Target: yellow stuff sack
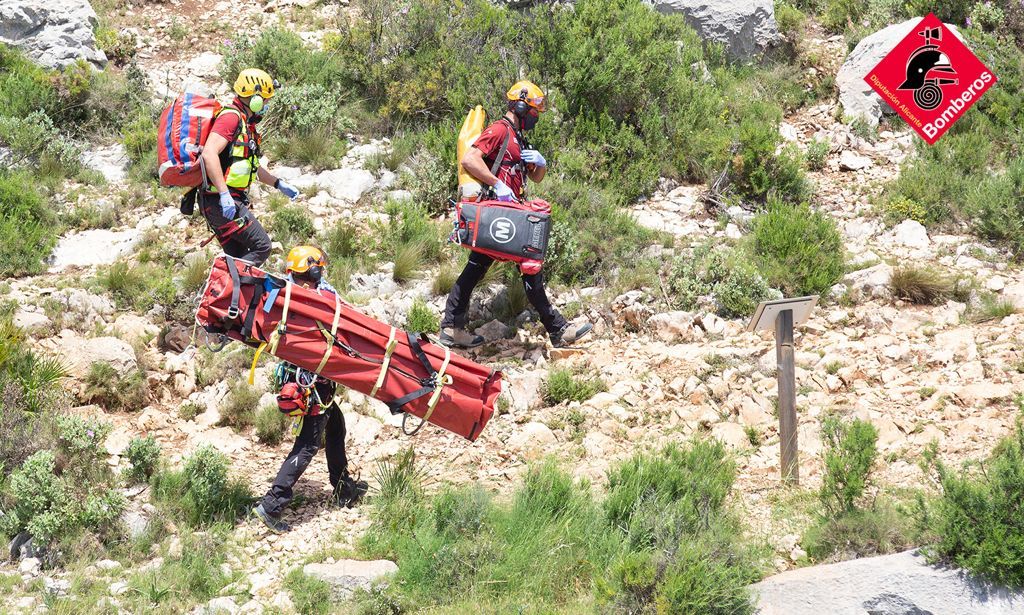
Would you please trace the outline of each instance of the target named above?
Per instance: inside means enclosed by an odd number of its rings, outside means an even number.
[[[482,187],[480,183],[464,169],[461,163],[462,157],[474,143],[486,126],[486,112],[482,106],[478,105],[468,113],[458,136],[457,153],[457,160],[459,192],[459,199],[473,199],[479,194]]]

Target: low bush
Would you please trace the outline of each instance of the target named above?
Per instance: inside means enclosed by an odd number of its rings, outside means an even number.
[[[124,498],[114,486],[113,476],[107,463],[103,444],[110,431],[110,424],[83,420],[77,417],[62,415],[53,422],[54,444],[53,449],[40,450],[32,454],[12,472],[0,495],[0,505],[6,513],[0,517],[0,532],[11,537],[24,530],[28,531],[37,542],[43,545],[71,541],[86,531],[105,541],[119,538],[117,523],[125,504]]]
[[[112,295],[118,305],[123,308],[129,308],[145,313],[159,305],[169,310],[178,299],[178,289],[173,280],[173,272],[153,260],[143,264],[133,265],[123,260],[115,263],[100,272],[95,280],[98,285]],[[145,254],[145,246],[140,250],[140,260]]]
[[[762,554],[740,544],[741,527],[725,504],[736,470],[720,444],[700,441],[633,458],[612,468],[606,500],[598,501],[587,482],[577,482],[550,462],[531,467],[508,501],[494,499],[478,486],[444,487],[434,496],[424,496],[411,454],[402,454],[396,463],[388,464],[371,512],[372,523],[359,548],[368,557],[390,557],[400,564],[395,583],[359,597],[364,613],[374,605],[388,613],[406,603],[451,612],[487,610],[497,612],[583,612],[597,609],[602,612],[753,613],[746,585],[759,577]]]
[[[916,533],[910,517],[900,504],[875,496],[868,499],[865,494],[870,485],[870,476],[877,457],[877,429],[870,423],[860,419],[845,421],[831,415],[822,421],[822,430],[824,470],[822,485],[818,493],[821,510],[805,533],[802,542],[809,556],[817,562],[890,553],[913,546],[913,537]]]
[[[141,438],[132,438],[124,454],[130,464],[123,474],[129,483],[146,483],[158,467],[160,456],[160,446],[152,436]]]
[[[418,242],[414,242],[401,246],[394,255],[393,263],[392,276],[395,281],[401,283],[407,282],[413,279],[416,273],[422,269],[426,263],[424,255],[427,250],[426,244]]]
[[[284,586],[291,594],[296,611],[304,615],[325,615],[330,612],[332,595],[330,586],[324,581],[304,574],[301,568],[296,568],[285,577]]]
[[[316,233],[313,222],[305,208],[288,205],[277,209],[273,214],[270,224],[270,230],[276,240],[287,246],[300,245],[308,242]]]
[[[238,378],[233,384],[220,406],[220,424],[234,427],[237,431],[253,424],[257,410],[260,394],[255,388],[249,385],[245,378]]]
[[[276,446],[284,440],[285,435],[289,422],[289,417],[280,411],[276,405],[265,405],[256,413],[253,422],[257,438],[262,442],[271,446]]]
[[[954,279],[947,274],[929,267],[904,266],[894,269],[890,279],[890,287],[894,296],[918,304],[928,305],[941,303],[952,297],[956,283]]]
[[[908,219],[924,224],[928,222],[927,210],[922,206],[913,200],[902,196],[897,196],[886,201],[883,211],[884,218],[888,224],[896,224]]]
[[[251,492],[243,482],[229,477],[229,463],[226,457],[210,446],[202,446],[194,451],[185,461],[181,471],[163,467],[155,473],[151,481],[154,499],[170,510],[175,517],[194,527],[208,526],[218,522],[234,523],[244,512],[253,499]]]
[[[825,447],[823,483],[819,495],[822,505],[829,515],[837,516],[854,511],[868,485],[868,479],[877,455],[877,430],[871,423],[858,419],[846,423],[835,417],[827,417],[822,423],[822,436]]]
[[[38,191],[35,179],[27,173],[0,171],[0,274],[3,278],[40,273],[45,269],[45,261],[56,244],[60,230],[55,216]]]
[[[1019,421],[1014,431],[997,445],[987,460],[958,469],[950,468],[938,456],[938,447],[933,443],[925,452],[925,467],[940,489],[940,495],[921,523],[934,529],[938,537],[934,553],[976,573],[983,575],[998,583],[1014,587],[1024,586],[1024,531],[1020,523],[1020,502],[1024,500],[1024,428]]]
[[[607,390],[607,386],[598,374],[563,368],[554,368],[548,375],[541,385],[541,397],[549,406],[568,401],[586,401],[598,393]]]
[[[449,294],[460,274],[461,270],[450,264],[442,264],[435,277],[432,284],[432,293],[436,296],[445,296]]]
[[[91,364],[85,379],[86,386],[82,395],[84,402],[97,404],[110,411],[140,411],[145,404],[146,394],[145,378],[143,373],[137,369],[121,374],[108,363],[102,361],[98,361]]]
[[[195,532],[180,531],[181,555],[168,554],[158,559],[159,565],[132,570],[126,580],[130,590],[120,598],[126,608],[136,612],[188,612],[200,604],[207,603],[239,576],[237,572],[233,574],[226,571],[230,532],[223,527],[217,525]]]
[[[317,172],[338,167],[347,150],[346,142],[323,130],[311,130],[277,137],[271,143],[272,150],[275,158],[283,162],[291,162],[303,166],[310,166]]]
[[[436,310],[432,307],[428,305],[421,299],[417,298],[411,307],[406,317],[406,321],[404,327],[407,331],[423,333],[438,333],[440,326],[440,318]]]
[[[7,474],[20,466],[29,457],[38,451],[52,447],[53,439],[50,415],[27,412],[8,402],[0,405],[0,476]]]
[[[754,218],[751,236],[751,250],[758,268],[770,286],[780,289],[788,296],[824,294],[841,279],[845,272],[844,244],[834,220],[826,214],[811,210],[806,204],[790,205],[770,200],[768,211]]]
[[[60,360],[53,358],[43,358],[35,354],[27,344],[24,332],[14,325],[9,316],[0,318],[0,394],[3,408],[13,411],[40,413],[55,410],[64,395],[60,380],[66,376],[66,369]]]
[[[669,283],[677,307],[686,310],[708,309],[725,317],[748,317],[760,301],[782,296],[770,287],[756,268],[741,251],[707,244],[695,249],[692,255],[678,257],[672,267]]]
[[[813,139],[808,145],[805,157],[809,169],[815,171],[820,171],[825,168],[827,157],[830,152],[831,147],[829,142]]]

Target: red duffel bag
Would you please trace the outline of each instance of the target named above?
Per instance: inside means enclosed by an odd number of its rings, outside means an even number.
[[[407,413],[438,426],[474,441],[494,413],[494,403],[500,392],[502,373],[451,353],[447,348],[429,343],[425,337],[403,331],[362,314],[332,293],[310,290],[267,273],[243,261],[227,256],[216,257],[195,318],[208,332],[223,334],[386,403],[393,413]]]

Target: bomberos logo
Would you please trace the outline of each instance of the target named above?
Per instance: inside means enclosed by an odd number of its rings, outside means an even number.
[[[954,33],[933,14],[929,14],[865,77],[865,81],[913,128],[931,145],[948,129],[997,79]]]
[[[500,217],[493,220],[489,227],[489,234],[497,243],[504,244],[511,242],[514,238],[516,233],[516,228],[514,224],[509,218],[504,217]]]

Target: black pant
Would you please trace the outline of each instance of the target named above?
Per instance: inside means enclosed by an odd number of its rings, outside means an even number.
[[[262,265],[269,257],[271,250],[271,239],[258,220],[253,216],[248,207],[248,198],[233,195],[237,208],[236,219],[248,216],[251,221],[245,228],[232,234],[227,240],[221,242],[224,252],[231,256],[245,260],[256,266]],[[223,214],[220,206],[219,195],[215,193],[205,193],[200,199],[200,211],[218,236],[218,242],[221,238],[219,229],[230,221]]]
[[[441,326],[462,328],[466,325],[468,309],[470,305],[471,293],[494,261],[490,256],[471,251],[467,264],[452,288],[447,299],[445,313]],[[522,274],[522,279],[529,301],[538,312],[541,321],[550,335],[558,333],[568,322],[551,304],[546,294],[543,282],[543,274],[539,273],[531,275]]]
[[[339,407],[333,403],[324,412],[316,416],[304,416],[302,427],[291,451],[282,465],[271,487],[262,500],[263,509],[272,516],[278,516],[292,499],[294,486],[320,448],[321,440],[325,440],[325,450],[331,486],[335,488],[347,471],[347,460],[345,450],[346,431],[344,418]]]

